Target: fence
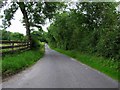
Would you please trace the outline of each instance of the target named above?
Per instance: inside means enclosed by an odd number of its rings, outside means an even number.
[[[0,54],[5,55],[3,54],[13,53],[18,51],[22,51],[30,49],[30,42],[14,41],[9,41],[4,40],[0,41]]]

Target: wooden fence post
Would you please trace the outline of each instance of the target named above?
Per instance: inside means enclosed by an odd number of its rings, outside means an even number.
[[[12,42],[12,53],[14,53],[14,42]]]
[[[29,49],[29,42],[27,42],[27,49]]]
[[[21,43],[16,44],[19,45],[21,45]],[[19,51],[21,48],[22,47],[19,47]]]

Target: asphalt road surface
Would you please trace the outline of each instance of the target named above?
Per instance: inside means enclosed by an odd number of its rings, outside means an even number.
[[[3,82],[2,87],[5,88],[118,88],[118,84],[117,81],[114,80],[100,72],[89,67],[88,66],[78,62],[75,60],[65,55],[59,53],[53,50],[51,50],[46,44],[46,52],[43,58],[36,63],[36,64],[29,68]]]

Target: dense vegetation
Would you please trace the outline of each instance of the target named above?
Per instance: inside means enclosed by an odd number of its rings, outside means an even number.
[[[84,2],[82,3],[77,3],[75,9],[70,9],[60,14],[56,15],[53,22],[48,29],[48,41],[50,46],[60,48],[66,50],[76,50],[80,52],[83,52],[96,55],[98,56],[102,56],[108,58],[114,59],[118,61],[119,60],[120,62],[120,12],[116,11],[117,3],[113,2],[96,2],[98,3],[90,2]]]
[[[108,75],[115,79],[119,80],[120,81],[119,77],[120,71],[120,66],[119,68],[120,60],[120,12],[118,12],[116,8],[118,4],[114,2],[104,2],[106,3],[100,2],[96,2],[98,3],[92,2],[85,2],[81,3],[77,3],[76,5],[76,8],[72,9],[74,8],[65,11],[60,14],[56,15],[53,22],[48,29],[48,36],[47,40],[49,45],[56,50],[72,57],[83,63],[84,63]]]
[[[0,40],[14,40],[19,41],[17,40],[21,41],[25,41],[26,40],[26,36],[23,35],[23,34],[16,32],[15,33],[8,31],[4,30],[0,30],[0,33],[3,35],[0,35]]]

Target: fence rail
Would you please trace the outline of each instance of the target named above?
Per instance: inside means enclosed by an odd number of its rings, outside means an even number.
[[[0,40],[0,54],[5,55],[3,54],[13,53],[19,51],[29,50],[30,48],[30,42],[16,41],[10,41],[4,40]]]

